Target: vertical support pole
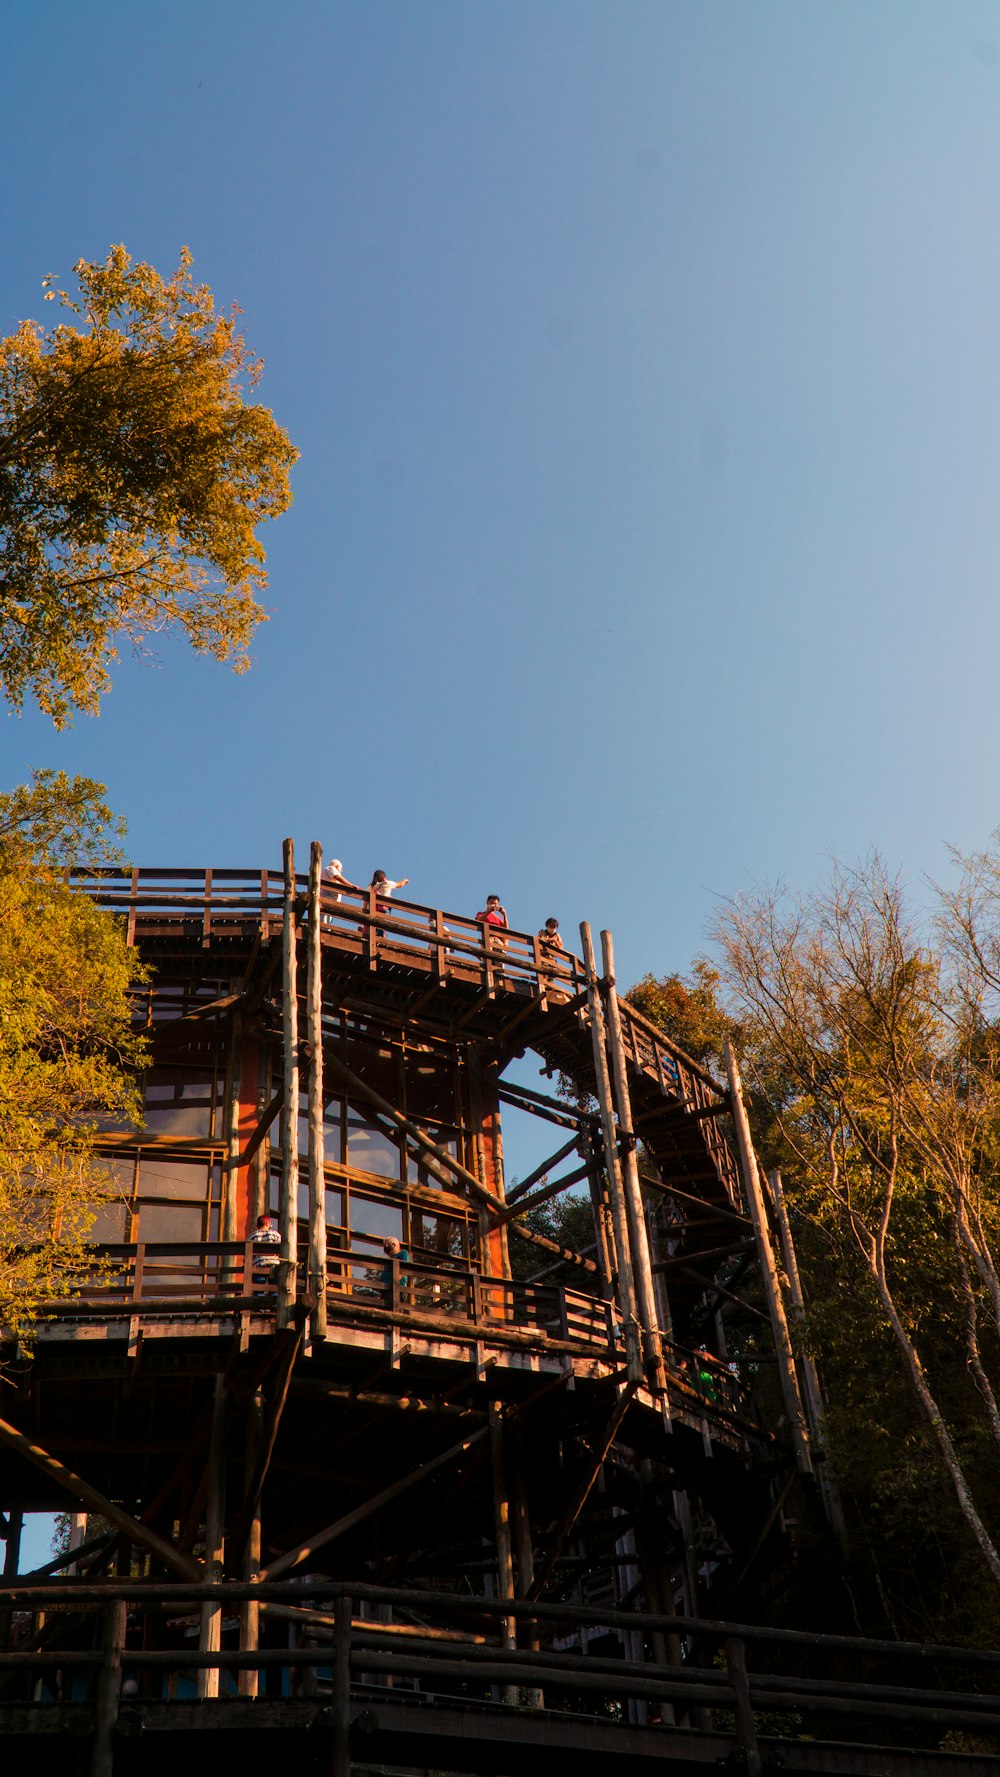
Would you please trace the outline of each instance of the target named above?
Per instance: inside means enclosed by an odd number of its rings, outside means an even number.
[[[226,1131],[227,1153],[223,1184],[222,1225],[222,1240],[235,1241],[238,1237],[237,1214],[237,1178],[240,1150],[240,1100],[243,1020],[238,1006],[232,1014],[229,1048],[229,1074],[226,1110]],[[228,1257],[223,1267],[224,1272],[234,1268]]]
[[[615,980],[613,939],[610,931],[601,931],[605,988],[606,1022],[616,1097],[627,1219],[635,1277],[637,1301],[650,1380],[666,1405],[667,1383],[662,1354],[647,1228],[636,1154],[636,1138],[633,1124],[626,1058]]]
[[[249,1402],[244,1486],[248,1489],[253,1484],[263,1433],[263,1394],[258,1388]],[[255,1582],[260,1570],[261,1545],[260,1493],[258,1493],[244,1557],[244,1579]],[[240,1606],[240,1647],[242,1652],[256,1652],[259,1646],[259,1602],[249,1598]],[[255,1668],[240,1669],[238,1676],[238,1695],[245,1697],[256,1697],[259,1693],[259,1670]]]
[[[518,1421],[504,1425],[504,1440],[508,1458],[506,1466],[510,1489],[512,1538],[514,1547],[517,1595],[522,1599],[531,1596],[535,1575],[529,1508],[525,1484],[525,1467],[522,1429]],[[522,1645],[536,1652],[539,1645],[537,1619],[521,1619],[520,1638]],[[544,1708],[544,1692],[533,1686],[525,1690],[524,1700],[527,1707]]]
[[[269,1130],[261,1143],[254,1158],[253,1193],[253,1220],[251,1232],[258,1216],[270,1210],[271,1135]],[[259,1048],[259,1061],[257,1115],[262,1118],[272,1095],[271,1064],[271,1046],[268,1040],[261,1038]]]
[[[353,1600],[346,1594],[338,1603],[335,1615],[335,1645],[332,1687],[332,1704],[334,1713],[333,1754],[331,1764],[331,1777],[351,1777],[350,1735],[351,1683],[350,1659]]]
[[[215,1379],[207,1473],[205,1520],[205,1578],[212,1584],[218,1583],[223,1578],[223,1541],[225,1498],[225,1417],[226,1401],[223,1378],[220,1374]],[[221,1647],[222,1605],[208,1600],[201,1607],[199,1650],[206,1653],[219,1651]],[[197,1694],[199,1698],[216,1698],[219,1694],[219,1667],[201,1667],[197,1674]]]
[[[802,1474],[814,1474],[789,1329],[768,1224],[762,1187],[743,1097],[741,1077],[732,1044],[726,1040],[725,1058],[730,1090],[731,1108],[736,1131],[745,1192],[755,1237],[771,1322],[782,1393],[791,1428],[797,1467]]]
[[[322,848],[314,841],[310,852],[307,999],[307,1039],[309,1051],[308,1097],[309,1274],[312,1334],[314,1338],[325,1338],[327,1273],[325,1177],[323,1049],[321,1011],[322,989],[321,892]]]
[[[503,1445],[503,1427],[499,1403],[491,1400],[489,1408],[492,1478],[497,1560],[498,1596],[503,1600],[515,1597],[513,1557],[510,1523],[510,1505]],[[501,1618],[501,1630],[504,1648],[516,1649],[516,1618],[509,1616]],[[518,1691],[516,1685],[505,1685],[503,1689],[504,1703],[516,1707],[518,1700]]]
[[[609,1236],[611,1231],[608,1225],[608,1207],[600,1176],[596,1168],[590,1172],[588,1181],[591,1199],[594,1225],[596,1257],[601,1284],[601,1296],[606,1301],[613,1301],[613,1286]],[[592,1146],[592,1156],[596,1162],[599,1158],[595,1142]]]
[[[297,963],[294,852],[293,840],[289,837],[283,844],[284,880],[284,898],[282,940],[283,981],[283,1072],[284,1108],[281,1192],[279,1210],[282,1260],[280,1270],[277,1319],[280,1328],[290,1326],[297,1285],[298,1142],[299,1102]]]
[[[123,1655],[127,1625],[127,1608],[123,1598],[114,1598],[106,1605],[103,1640],[103,1660],[98,1675],[95,1707],[91,1767],[91,1777],[112,1777],[114,1758],[114,1739],[121,1692]]]
[[[10,1506],[7,1513],[7,1525],[3,1569],[3,1580],[11,1581],[17,1577],[20,1558],[20,1546],[23,1524],[23,1510]],[[0,1648],[6,1649],[10,1644],[13,1619],[13,1611],[7,1609],[0,1611]]]
[[[739,1745],[743,1753],[744,1767],[751,1777],[760,1777],[762,1766],[751,1703],[744,1642],[740,1638],[730,1637],[725,1640],[725,1653],[727,1674],[734,1693],[736,1726]]]
[[[801,1357],[804,1401],[817,1458],[817,1477],[821,1496],[831,1528],[843,1547],[846,1540],[846,1525],[839,1493],[829,1459],[829,1443],[824,1399],[817,1365],[809,1349],[806,1327],[805,1303],[780,1172],[775,1168],[768,1176],[770,1199],[774,1209],[788,1290],[791,1313],[790,1318],[798,1333]]]
[[[618,1153],[613,1106],[607,1060],[605,1028],[591,931],[588,922],[582,922],[580,928],[584,960],[593,1052],[604,1143],[604,1158],[610,1193],[617,1257],[619,1306],[623,1318],[629,1381],[638,1383],[644,1380],[624,1192]]]

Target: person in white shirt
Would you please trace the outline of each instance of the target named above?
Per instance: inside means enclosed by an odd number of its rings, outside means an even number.
[[[386,873],[381,870],[375,870],[369,888],[381,896],[391,897],[397,889],[408,885],[409,879],[392,880],[387,878]],[[384,910],[380,901],[379,905],[380,910]]]

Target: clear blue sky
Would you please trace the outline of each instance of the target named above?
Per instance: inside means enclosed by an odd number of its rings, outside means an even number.
[[[622,978],[687,966],[718,896],[758,879],[816,880],[830,848],[850,858],[876,842],[914,875],[942,868],[942,841],[978,846],[997,822],[997,677],[1000,541],[1000,10],[971,0],[790,0],[426,0],[305,3],[37,0],[6,9],[0,136],[4,177],[0,331],[42,311],[40,279],[119,241],[166,272],[185,242],[220,300],[243,305],[246,335],[268,364],[261,392],[301,449],[294,508],[268,535],[271,619],[243,680],[167,644],[156,667],[124,660],[103,716],[59,737],[35,714],[4,722],[3,781],[49,764],[98,775],[128,819],[136,862],[253,865],[278,861],[282,836],[317,837],[355,874],[409,875],[414,898],[470,913],[496,888],[519,926],[557,913],[569,937],[582,916],[616,931]]]

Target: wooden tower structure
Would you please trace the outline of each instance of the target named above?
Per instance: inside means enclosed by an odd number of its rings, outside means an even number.
[[[611,937],[581,928],[582,957],[436,909],[326,883],[315,844],[308,875],[296,875],[290,840],[281,871],[105,871],[79,885],[120,916],[148,974],[135,1003],[151,1045],[141,1130],[104,1130],[101,1149],[115,1188],[94,1231],[113,1270],[94,1275],[44,1322],[32,1355],[14,1361],[0,1432],[9,1578],[17,1571],[17,1526],[24,1511],[73,1508],[92,1515],[82,1546],[53,1564],[79,1588],[230,1580],[235,1601],[144,1617],[139,1650],[124,1601],[104,1647],[119,1684],[132,1656],[139,1695],[253,1700],[273,1693],[266,1652],[331,1634],[314,1589],[348,1588],[355,1622],[369,1625],[364,1685],[399,1690],[391,1651],[428,1628],[427,1595],[482,1603],[501,1653],[679,1660],[680,1639],[661,1630],[645,1651],[626,1614],[761,1618],[775,1574],[785,1571],[782,1510],[797,1475],[811,1488],[819,1405],[791,1348],[765,1192],[748,1138],[734,1063],[726,1086],[708,1076],[616,993]],[[572,1188],[590,1198],[592,1236],[571,1252],[520,1223],[523,1212]],[[537,1119],[546,1156],[515,1183],[504,1168],[503,1121],[512,1113]],[[781,1382],[785,1427],[780,1437],[760,1417],[744,1330],[755,1326],[759,1359]],[[353,1769],[345,1736],[357,1674],[342,1652],[328,1674],[337,1705],[336,1777]],[[495,1705],[537,1706],[541,1689],[495,1682]],[[106,1708],[93,1769],[108,1774],[115,1756]],[[531,1051],[549,1075],[545,1091],[525,1084],[518,1061]],[[639,1685],[620,1722],[641,1728],[651,1708]],[[558,1606],[580,1614],[547,1640],[545,1614]],[[465,1627],[439,1621],[434,1634],[467,1647]],[[303,1604],[281,1603],[275,1586],[297,1579]],[[268,1248],[256,1225],[269,1212],[281,1240]],[[295,1649],[276,1683],[295,1689]],[[531,1251],[534,1276],[512,1258]]]

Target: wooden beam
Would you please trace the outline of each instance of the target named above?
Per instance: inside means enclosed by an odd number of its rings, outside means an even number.
[[[617,1401],[598,1445],[594,1449],[558,1523],[542,1564],[537,1570],[528,1597],[533,1600],[538,1598],[591,1491],[624,1418],[638,1385],[635,1379],[629,1378]]]
[[[266,1419],[253,1470],[236,1528],[230,1539],[229,1565],[231,1569],[241,1556],[258,1512],[259,1503],[273,1454],[280,1421],[287,1399],[295,1364],[303,1343],[304,1325],[293,1332],[287,1332],[288,1346],[276,1383],[274,1393],[268,1404]]]
[[[522,1199],[513,1208],[506,1206],[497,1215],[498,1225],[506,1225],[556,1196],[567,1189],[589,1177],[594,1169],[594,1161],[587,1161],[570,1173],[557,1180],[553,1181],[526,1199]]]
[[[122,1508],[8,1423],[0,1419],[0,1440],[94,1512],[102,1516],[124,1533],[133,1544],[145,1548],[182,1579],[202,1581],[205,1570],[200,1562],[183,1554],[174,1545],[137,1520]]]
[[[324,1528],[277,1559],[260,1573],[261,1582],[272,1580],[299,1567],[319,1551],[363,1522],[373,1514],[448,1464],[455,1461],[491,1434],[488,1424],[374,1495],[361,1505]]]
[[[524,1180],[518,1181],[517,1185],[507,1194],[507,1207],[511,1206],[521,1198],[551,1170],[558,1165],[572,1153],[577,1151],[579,1138],[574,1135],[564,1146],[534,1169]]]
[[[512,1231],[526,1241],[538,1246],[547,1251],[558,1255],[559,1262],[576,1265],[592,1273],[597,1273],[598,1267],[594,1261],[585,1256],[563,1247],[557,1242],[523,1227],[516,1220],[511,1224]],[[558,1266],[546,1267],[546,1274]]]

